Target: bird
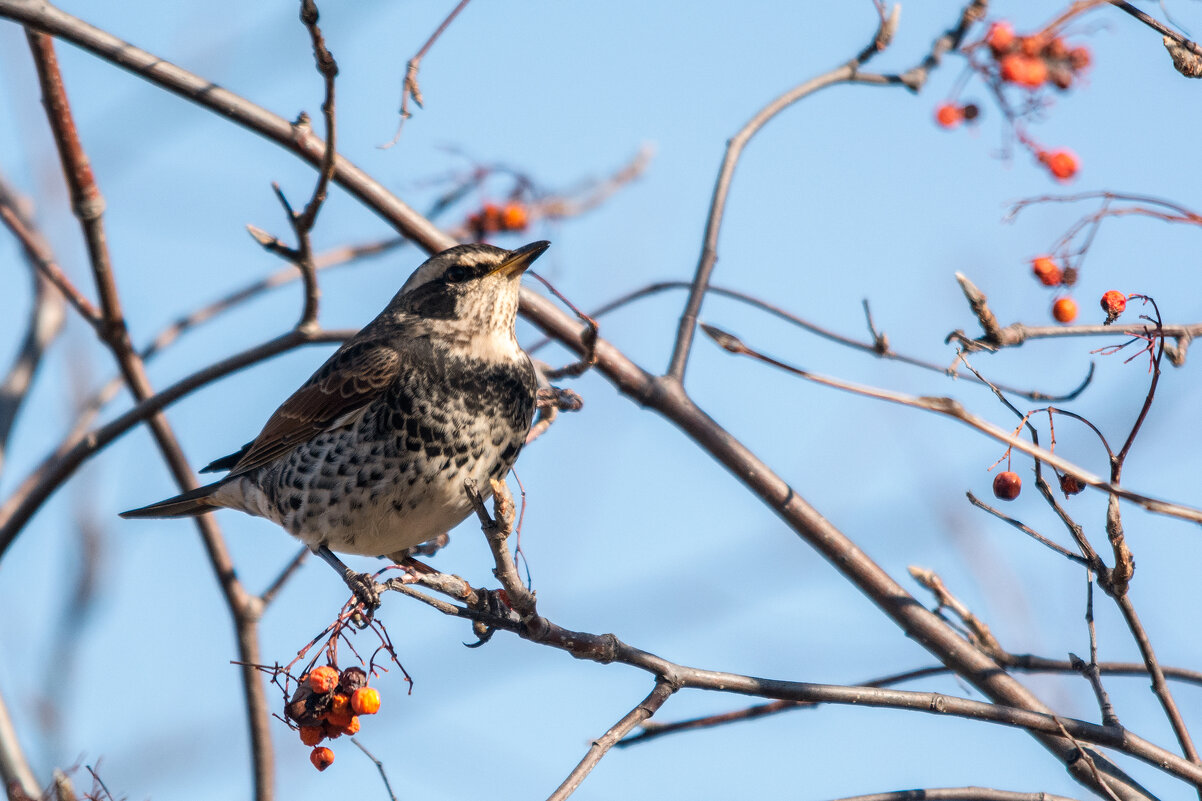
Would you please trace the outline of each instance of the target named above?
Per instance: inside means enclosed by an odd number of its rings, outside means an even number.
[[[538,381],[532,361],[517,342],[515,326],[521,275],[551,244],[540,240],[511,251],[486,244],[457,245],[434,255],[417,268],[379,315],[344,343],[311,377],[276,409],[257,436],[237,452],[211,462],[201,472],[227,471],[220,480],[120,515],[124,518],[180,518],[228,507],[273,521],[336,569],[369,610],[380,604],[372,580],[346,566],[334,552],[405,560],[410,549],[443,535],[472,513],[464,482],[474,481],[484,499],[492,495],[490,479],[504,479],[521,451],[535,412]]]

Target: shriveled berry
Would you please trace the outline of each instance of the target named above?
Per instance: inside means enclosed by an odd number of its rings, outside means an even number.
[[[1062,491],[1066,498],[1079,493],[1084,490],[1085,484],[1078,478],[1070,474],[1058,474],[1059,484]]]
[[[1080,46],[1071,49],[1068,53],[1068,60],[1073,70],[1079,71],[1088,67],[1091,63],[1091,54],[1088,48]]]
[[[355,735],[360,729],[360,721],[358,716],[354,716],[350,718],[350,723],[343,728],[343,733],[349,736]]]
[[[321,726],[301,726],[299,730],[299,735],[302,743],[311,746],[316,746],[324,739],[325,735]]]
[[[1065,324],[1071,323],[1076,319],[1078,312],[1078,307],[1076,303],[1072,298],[1066,297],[1062,297],[1055,301],[1052,308],[1052,316],[1059,322]]]
[[[1003,500],[1014,500],[1020,494],[1022,481],[1019,475],[1011,471],[1003,471],[995,476],[993,483],[993,491],[996,498]]]
[[[324,665],[313,669],[308,675],[307,680],[309,685],[315,692],[322,693],[326,693],[332,690],[337,686],[339,679],[339,673],[335,668],[328,665]]]
[[[356,714],[364,715],[368,715],[377,713],[380,707],[380,696],[376,688],[364,687],[355,691],[351,697],[351,707]]]
[[[1125,311],[1127,300],[1124,294],[1116,290],[1109,290],[1103,294],[1100,303],[1101,307],[1107,314],[1107,324],[1112,322]]]
[[[935,117],[938,125],[946,129],[950,129],[955,127],[963,120],[964,116],[961,107],[950,103],[945,103],[938,106],[936,110]]]
[[[1036,278],[1045,286],[1056,286],[1060,284],[1063,276],[1060,268],[1050,256],[1041,256],[1032,260],[1032,271]]]
[[[991,24],[985,36],[984,41],[990,48],[995,56],[1001,56],[1009,52],[1014,46],[1016,37],[1013,26],[1007,21],[1000,20]]]
[[[1060,60],[1067,57],[1069,50],[1061,37],[1053,37],[1045,46],[1043,52],[1048,58]]]
[[[329,747],[317,747],[311,752],[310,759],[312,764],[320,771],[324,771],[334,763],[334,752]]]
[[[362,668],[356,667],[348,667],[342,671],[338,687],[339,691],[348,695],[367,684],[367,674]]]

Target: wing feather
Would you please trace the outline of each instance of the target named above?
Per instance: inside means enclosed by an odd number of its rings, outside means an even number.
[[[338,351],[303,385],[277,409],[256,438],[231,468],[231,475],[241,474],[262,466],[283,455],[299,444],[322,432],[353,422],[368,404],[385,390],[398,376],[402,362],[400,354],[386,342],[378,340],[352,341]]]

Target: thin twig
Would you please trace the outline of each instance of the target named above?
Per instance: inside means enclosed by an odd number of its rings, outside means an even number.
[[[354,737],[350,737],[351,742],[374,763],[388,793],[390,801],[397,801],[397,797],[391,786],[382,761],[376,757]]]
[[[560,786],[548,797],[548,801],[563,801],[572,795],[587,776],[611,748],[624,738],[626,734],[655,714],[676,690],[670,682],[660,678],[648,696],[606,732],[603,736],[592,743],[587,753]]]
[[[888,45],[897,24],[897,12],[900,7],[895,6],[895,11],[888,17],[882,15],[871,44],[855,57],[835,69],[810,79],[779,96],[761,109],[729,140],[714,186],[697,266],[687,301],[681,316],[671,358],[665,376],[679,382],[683,380],[699,314],[717,258],[719,236],[723,220],[726,202],[736,166],[745,147],[760,130],[785,109],[823,88],[854,80],[861,66]]]
[[[729,352],[748,356],[816,383],[860,395],[948,416],[984,434],[1079,478],[1085,484],[1133,502],[1151,512],[1202,524],[1202,510],[1157,499],[1121,488],[1048,451],[1033,445],[1005,430],[968,412],[954,399],[943,397],[921,397],[853,384],[806,371],[767,356],[748,347],[735,337],[713,326],[703,324],[703,328],[718,344]]]
[[[408,105],[411,98],[420,109],[424,102],[418,81],[418,73],[421,61],[432,47],[470,0],[460,0],[412,58],[407,63],[402,89],[402,96],[397,129],[393,139],[380,149],[387,149],[397,144],[400,138],[405,121],[412,116]]]
[[[888,360],[896,361],[955,378],[963,377],[954,369],[896,352],[888,345],[888,337],[873,330],[873,339],[867,342],[842,335],[827,329],[760,298],[738,290],[710,284],[707,289],[707,293],[729,298],[761,310],[784,321],[832,342]],[[669,290],[690,289],[692,282],[675,280],[656,282],[624,294],[588,313],[591,318],[598,319],[635,301]],[[1092,362],[1084,379],[1074,388],[1065,394],[1053,395],[1033,390],[1024,390],[1004,384],[995,384],[1002,390],[1034,401],[1067,402],[1079,396],[1091,383],[1094,371]],[[527,352],[533,353],[552,343],[551,338],[545,337],[526,348]],[[965,377],[965,380],[980,381],[977,377]]]

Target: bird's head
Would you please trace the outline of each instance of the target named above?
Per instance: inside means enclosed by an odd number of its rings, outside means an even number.
[[[514,250],[508,250],[485,244],[458,245],[436,254],[417,268],[395,297],[391,307],[412,322],[427,322],[432,330],[439,330],[456,339],[504,334],[513,335],[521,274],[551,245],[546,241],[538,241]]]

